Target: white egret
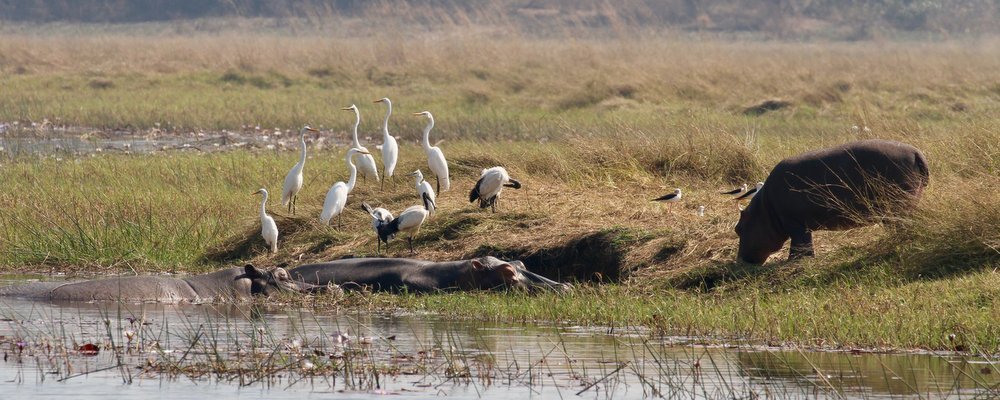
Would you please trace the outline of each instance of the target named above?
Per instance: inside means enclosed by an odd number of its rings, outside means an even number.
[[[268,198],[268,192],[263,187],[256,192],[252,193],[252,195],[261,194],[263,195],[260,208],[261,234],[265,241],[270,247],[272,254],[277,251],[278,230],[275,222],[273,218],[266,214],[266,205]]]
[[[384,177],[382,183],[384,187],[384,180],[393,177],[398,157],[398,146],[395,138],[389,134],[388,125],[388,121],[392,111],[391,101],[387,98],[382,98],[373,102],[378,103],[382,102],[386,104],[387,110],[383,124],[383,143],[381,147],[384,169]]]
[[[431,146],[429,139],[429,134],[435,123],[433,115],[427,111],[414,113],[415,116],[426,116],[428,119],[428,123],[424,129],[423,134],[422,146],[427,156],[429,168],[436,176],[437,192],[442,192],[442,181],[444,187],[443,191],[450,191],[450,180],[448,164],[442,150],[436,146]]]
[[[492,211],[496,212],[496,203],[504,186],[516,189],[521,189],[521,184],[516,180],[511,178],[507,172],[503,167],[498,166],[482,170],[480,178],[470,193],[469,201],[474,203],[478,198],[480,208],[491,207]]]
[[[377,254],[380,254],[381,245],[384,241],[388,247],[388,237],[384,238],[379,234],[382,227],[390,223],[394,218],[391,212],[384,208],[379,207],[374,209],[366,203],[362,203],[362,209],[368,213],[372,218],[372,225],[377,237]]]
[[[327,193],[320,219],[324,225],[329,224],[332,217],[341,215],[346,204],[349,192],[353,190],[356,182],[357,173],[357,169],[353,161],[354,154],[368,154],[366,150],[352,148],[347,151],[346,160],[350,173],[347,184],[341,181],[334,184]],[[341,225],[338,220],[338,227]]]
[[[369,176],[373,177],[376,181],[380,181],[375,160],[371,154],[361,154],[357,159],[357,167],[359,172],[366,180]],[[353,104],[349,107],[342,108],[342,110],[355,112],[356,117],[356,121],[353,127],[353,131],[351,148],[354,148],[369,151],[361,145],[358,138],[358,129],[361,121],[359,111],[355,104]]]
[[[682,193],[680,188],[676,188],[673,192],[652,200],[657,201],[666,202],[672,204],[680,201],[682,197]],[[671,210],[672,212],[672,207]]]
[[[426,197],[430,199],[431,206],[427,209],[432,215],[436,208],[436,195],[434,190],[428,182],[424,180],[422,172],[418,169],[408,175],[415,177],[415,184],[418,196],[422,201]]]
[[[307,131],[317,132],[319,131],[306,125],[300,131],[300,140],[301,154],[299,162],[295,164],[285,177],[281,198],[281,205],[288,205],[288,209],[294,216],[295,210],[295,204],[297,196],[303,185],[303,170],[306,159],[307,151],[304,136]]]

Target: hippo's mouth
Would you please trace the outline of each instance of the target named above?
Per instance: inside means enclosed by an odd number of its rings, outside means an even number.
[[[520,282],[524,288],[530,291],[549,290],[559,292],[568,292],[572,290],[572,286],[569,284],[557,282],[527,270],[523,263],[519,261],[510,262],[516,266],[520,275]]]

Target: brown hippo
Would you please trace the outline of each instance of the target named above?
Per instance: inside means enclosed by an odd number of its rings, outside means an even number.
[[[285,269],[279,267],[267,272],[249,264],[242,268],[229,268],[212,273],[181,278],[158,276],[133,276],[70,282],[39,282],[23,285],[0,288],[0,295],[36,299],[71,301],[152,301],[176,303],[181,302],[206,302],[232,300],[243,300],[255,295],[266,296],[280,291],[303,292],[318,290],[322,288],[304,282],[293,280]]]
[[[548,289],[562,291],[569,290],[569,285],[556,282],[528,271],[520,261],[505,261],[492,257],[483,257],[478,259],[438,262],[400,258],[353,258],[300,266],[289,271],[293,277],[312,284],[324,286],[330,284],[342,285],[346,288],[356,286],[367,287],[377,291],[393,291],[427,292],[443,290],[485,290],[511,288],[517,288],[529,290]]]
[[[930,179],[926,159],[919,150],[908,144],[884,140],[864,140],[811,152],[783,160],[770,173],[763,186],[740,216],[735,229],[740,238],[738,258],[749,263],[761,264],[791,237],[790,260],[814,254],[811,232],[817,230],[844,230],[879,222],[912,209]]]

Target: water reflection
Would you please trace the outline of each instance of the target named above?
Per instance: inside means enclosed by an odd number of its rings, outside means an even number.
[[[906,355],[827,353],[756,350],[691,346],[682,337],[651,341],[641,329],[609,336],[603,329],[564,326],[455,321],[419,314],[385,315],[357,311],[323,312],[279,306],[52,303],[0,298],[0,347],[6,359],[0,366],[0,378],[14,398],[66,396],[83,399],[123,394],[169,398],[241,397],[304,398],[330,393],[351,397],[391,394],[421,397],[441,395],[462,398],[525,396],[533,397],[632,398],[663,397],[690,398],[822,397],[841,396],[885,397],[917,394],[943,397],[964,394],[993,395],[984,388],[998,385],[996,367],[978,360],[928,354]],[[79,349],[87,343],[100,347],[98,355],[87,355]]]

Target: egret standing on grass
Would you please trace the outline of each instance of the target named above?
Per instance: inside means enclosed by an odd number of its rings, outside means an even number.
[[[398,146],[395,138],[389,134],[388,125],[388,121],[392,111],[392,106],[391,101],[387,98],[382,98],[373,102],[376,103],[385,102],[387,109],[383,124],[383,142],[381,149],[384,167],[384,177],[381,185],[384,187],[384,180],[393,177],[398,157]]]
[[[357,159],[357,166],[359,173],[363,176],[366,182],[368,176],[372,176],[377,182],[380,181],[375,160],[371,154],[362,154]],[[353,103],[350,107],[342,108],[342,110],[355,112],[356,117],[356,121],[353,127],[353,131],[351,148],[363,150],[367,153],[368,151],[366,147],[361,146],[358,137],[358,130],[361,120],[359,110]]]
[[[394,218],[391,212],[384,208],[371,208],[371,206],[366,203],[362,203],[362,209],[368,213],[372,218],[372,225],[377,237],[377,254],[380,254],[381,245],[384,241],[388,247],[388,237],[383,237],[381,234],[382,227],[389,224]]]
[[[427,155],[428,163],[430,171],[436,175],[437,191],[438,193],[442,192],[442,181],[444,187],[443,191],[450,191],[450,181],[448,165],[445,157],[441,149],[436,146],[431,146],[429,139],[429,134],[435,123],[433,115],[427,111],[414,113],[415,116],[426,116],[428,119],[428,123],[424,129],[422,145],[424,150]]]
[[[346,184],[341,181],[334,184],[327,193],[324,203],[320,218],[321,222],[325,225],[329,223],[333,216],[341,216],[338,220],[338,228],[340,225],[340,221],[342,212],[346,204],[348,195],[353,189],[356,183],[357,169],[352,161],[355,154],[368,154],[366,150],[352,148],[347,151],[346,160],[350,173],[348,182]]]
[[[404,232],[409,234],[408,241],[411,253],[414,253],[412,242],[413,237],[418,233],[422,224],[427,218],[429,214],[428,210],[434,206],[433,202],[425,195],[423,198],[423,206],[412,206],[403,211],[399,216],[392,220],[387,224],[382,225],[378,230],[379,238],[385,242],[388,252],[388,240],[400,232]]]
[[[422,173],[419,169],[409,174],[415,177],[415,183],[418,196],[422,201],[426,197],[430,199],[431,206],[427,208],[429,213],[433,214],[436,208],[436,195],[434,190],[429,183],[425,181]]]
[[[275,222],[273,218],[266,214],[266,203],[268,199],[268,192],[263,187],[256,192],[252,193],[252,195],[261,194],[263,195],[260,208],[261,234],[265,241],[270,247],[271,252],[275,253],[277,249],[278,230]]]
[[[303,170],[307,154],[304,136],[307,131],[317,132],[319,131],[306,125],[300,131],[300,140],[301,154],[299,162],[295,164],[285,177],[281,198],[281,205],[288,205],[288,209],[294,216],[295,210],[295,204],[297,196],[303,185]]]
[[[503,167],[498,166],[482,170],[481,176],[470,193],[469,201],[474,203],[478,198],[480,208],[491,207],[492,211],[496,213],[496,203],[504,186],[516,189],[521,189],[521,184],[516,180],[511,178],[507,172]]]
[[[680,201],[682,197],[682,193],[680,188],[676,188],[673,193],[667,194],[658,198],[652,200],[657,201],[664,202],[672,204]],[[672,207],[671,210],[672,212]]]

